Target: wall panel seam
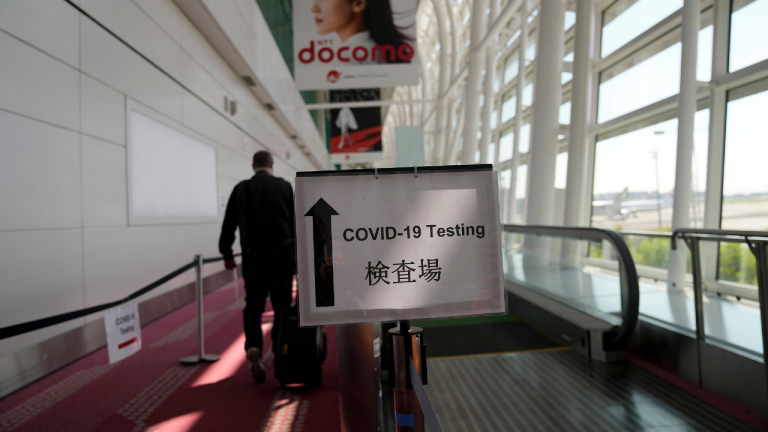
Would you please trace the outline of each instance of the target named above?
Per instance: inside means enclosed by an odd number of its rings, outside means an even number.
[[[163,74],[188,93],[193,96],[222,118],[235,127],[241,132],[249,137],[256,143],[266,150],[270,150],[270,148],[255,137],[251,135],[238,124],[226,117],[212,106],[204,99],[190,89],[180,81],[151,60],[137,49],[128,43],[77,5],[70,0],[64,0],[77,10],[84,16],[88,18],[99,27],[105,31]],[[276,157],[296,171],[298,170],[290,161],[286,160],[280,154],[275,154]]]

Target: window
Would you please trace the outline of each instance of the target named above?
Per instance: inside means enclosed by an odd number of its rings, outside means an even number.
[[[533,82],[529,81],[525,88],[523,89],[522,102],[524,106],[531,106],[533,102]],[[533,76],[529,76],[530,79]]]
[[[650,45],[640,52],[601,73],[598,100],[598,122],[601,123],[631,112],[679,93],[681,53],[680,30],[679,28]],[[711,74],[711,25],[699,31],[699,39],[704,42],[699,45],[698,56],[700,60],[697,66],[697,79],[708,81]],[[709,55],[701,53],[708,50]]]
[[[573,11],[567,11],[565,12],[564,21],[564,30],[566,31],[572,27],[575,24],[576,20],[576,13]]]
[[[556,189],[565,189],[567,180],[567,168],[568,152],[563,152],[558,154],[556,158],[555,181],[554,185]]]
[[[528,24],[532,23],[536,16],[538,16],[538,9],[535,9],[530,15],[527,20]]]
[[[528,46],[525,52],[526,65],[530,64],[536,57],[536,41],[535,34],[530,34],[528,42]]]
[[[571,101],[567,101],[560,106],[559,113],[559,124],[566,125],[570,124],[571,106]]]
[[[768,58],[768,24],[768,0],[733,0],[732,5],[733,9],[731,18],[730,37],[729,71],[736,71]]]
[[[596,144],[593,194],[592,225],[617,229],[670,231],[674,190],[678,129],[678,121],[673,111],[606,136],[599,136]],[[694,149],[692,185],[691,226],[702,227],[704,191],[706,184],[706,176],[709,118],[709,111],[705,103],[701,103],[694,122]]]
[[[603,25],[601,41],[601,57],[606,57],[665,18],[679,9],[683,6],[683,0],[620,0],[605,10],[603,14]]]
[[[513,217],[513,223],[525,223],[524,208],[526,196],[527,182],[527,165],[520,165],[517,169],[517,174],[515,191],[515,205]]]
[[[521,34],[521,30],[518,28],[508,40],[506,44],[507,47],[511,46],[515,41]]]
[[[708,82],[711,80],[712,62],[712,58],[714,35],[714,27],[710,24],[705,27],[699,32],[698,39],[697,62],[697,80],[704,82]]]
[[[511,169],[506,169],[499,172],[499,192],[500,214],[502,223],[506,223],[509,222],[509,208],[508,204],[509,198],[509,191],[511,184]]]
[[[504,78],[504,84],[508,84],[510,82],[518,75],[519,69],[519,55],[516,49],[505,61]]]
[[[500,162],[504,162],[512,158],[513,154],[514,136],[514,129],[509,129],[501,133],[503,134],[500,139],[498,161]]]
[[[516,115],[516,104],[517,100],[515,95],[516,89],[513,89],[504,95],[503,99],[501,115],[501,123],[503,124],[510,120]]]
[[[530,123],[528,123],[523,125],[520,129],[519,152],[522,153],[528,153],[529,149],[531,127]]]
[[[494,109],[491,115],[491,119],[490,124],[492,130],[494,130],[497,128],[498,118],[498,111]]]
[[[764,80],[730,91],[728,95],[725,144],[721,225],[722,229],[751,230],[768,230],[768,177],[765,173],[765,166],[768,159],[768,136],[765,132],[764,124],[768,116],[768,80]]]

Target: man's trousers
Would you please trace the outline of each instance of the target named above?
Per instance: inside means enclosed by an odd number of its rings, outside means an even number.
[[[272,350],[276,353],[277,339],[279,333],[280,311],[285,308],[290,307],[292,299],[292,284],[293,276],[283,277],[276,276],[274,268],[266,269],[251,256],[244,254],[242,270],[246,293],[246,305],[243,312],[244,329],[246,338],[245,343],[245,350],[254,347],[258,348],[263,356],[263,338],[262,325],[268,324],[261,319],[266,303],[268,295],[274,311],[274,321],[271,333],[272,337]]]

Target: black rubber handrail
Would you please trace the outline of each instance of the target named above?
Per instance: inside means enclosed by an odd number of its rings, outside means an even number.
[[[620,273],[626,280],[621,285],[622,308],[623,318],[622,324],[611,331],[604,334],[603,341],[603,348],[607,351],[623,351],[638,321],[639,313],[639,281],[634,261],[627,245],[619,233],[610,229],[587,227],[572,227],[533,225],[503,225],[503,231],[524,234],[563,237],[579,240],[601,241],[605,240],[610,242],[618,255],[620,264]]]
[[[198,260],[194,260],[188,263],[127,296],[123,299],[57,315],[0,328],[0,340],[30,332],[65,322],[115,307],[135,299],[153,290],[196,266]],[[203,264],[223,260],[223,257],[217,257],[203,260]],[[237,254],[234,256],[239,256],[242,254]]]

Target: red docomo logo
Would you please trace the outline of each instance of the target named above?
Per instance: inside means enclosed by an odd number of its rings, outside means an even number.
[[[327,78],[328,82],[335,83],[341,78],[341,73],[335,70],[332,70],[328,73]]]
[[[310,41],[309,47],[300,50],[298,56],[299,61],[304,64],[313,63],[318,58],[320,62],[327,63],[337,59],[341,62],[347,63],[353,60],[358,62],[373,61],[386,61],[393,62],[397,61],[408,62],[412,59],[415,54],[415,50],[408,44],[402,44],[396,48],[392,45],[375,45],[370,50],[364,46],[349,47],[345,46],[340,47],[335,53],[331,47],[324,47],[315,52],[315,41]]]

